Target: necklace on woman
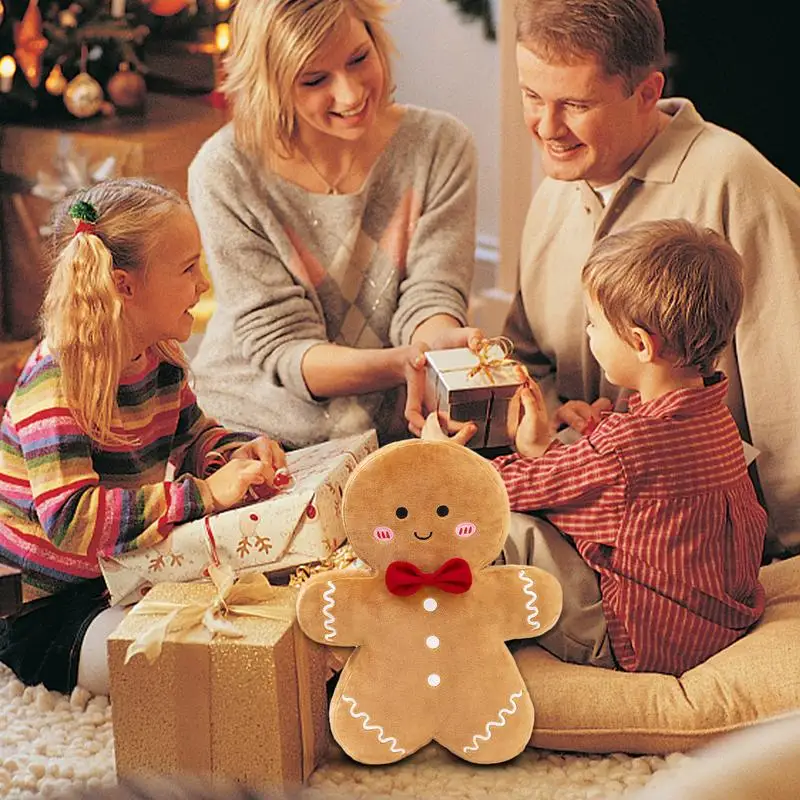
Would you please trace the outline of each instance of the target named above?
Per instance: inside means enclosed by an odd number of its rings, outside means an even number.
[[[324,184],[326,188],[326,195],[339,195],[341,192],[339,187],[350,174],[353,168],[356,158],[356,152],[354,151],[347,167],[335,182],[331,182],[317,167],[308,155],[302,149],[298,147],[300,153],[311,168]]]

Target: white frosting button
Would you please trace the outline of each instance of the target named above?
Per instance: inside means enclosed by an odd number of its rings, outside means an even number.
[[[427,647],[432,650],[438,648],[440,644],[440,641],[438,637],[433,635],[427,637],[425,642]]]
[[[427,679],[428,685],[432,687],[436,687],[440,684],[441,680],[440,676],[434,673],[429,675]]]
[[[431,597],[427,597],[423,603],[423,607],[426,611],[431,612],[435,611],[437,609],[438,605],[437,601]]]

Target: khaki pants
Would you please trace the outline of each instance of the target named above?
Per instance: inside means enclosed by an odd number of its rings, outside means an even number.
[[[546,571],[558,579],[563,589],[563,607],[559,620],[550,631],[528,642],[535,642],[563,661],[607,668],[616,668],[607,633],[607,624],[603,611],[597,573],[586,564],[569,539],[544,518],[515,512],[511,516],[511,525],[501,558],[504,563],[536,566]]]

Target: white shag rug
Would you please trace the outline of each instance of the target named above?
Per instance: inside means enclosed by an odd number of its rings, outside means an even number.
[[[485,767],[469,765],[433,744],[403,762],[387,767],[367,767],[353,763],[337,749],[314,774],[299,796],[305,800],[331,800],[335,798],[450,800],[471,800],[479,798],[503,798],[509,800],[571,800],[619,798],[636,792],[688,757],[682,755],[633,757],[621,754],[607,756],[577,755],[528,750],[508,764]],[[24,687],[4,665],[0,665],[0,798],[57,797],[77,788],[110,786],[116,783],[110,703],[107,697],[89,695],[86,691],[77,688],[69,697],[40,687]]]

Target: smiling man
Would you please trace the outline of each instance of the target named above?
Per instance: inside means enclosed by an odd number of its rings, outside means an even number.
[[[582,432],[603,410],[618,402],[617,389],[606,382],[588,347],[580,283],[581,269],[594,241],[644,220],[681,217],[724,234],[745,261],[745,304],[733,344],[720,363],[731,382],[727,400],[742,436],[761,452],[751,473],[771,518],[769,550],[800,549],[800,302],[800,189],[742,138],[703,119],[688,99],[663,99],[664,27],[656,0],[516,0],[517,60],[525,123],[539,149],[545,177],[532,202],[523,235],[518,291],[504,331],[516,344],[516,354],[540,381],[555,419]]]

